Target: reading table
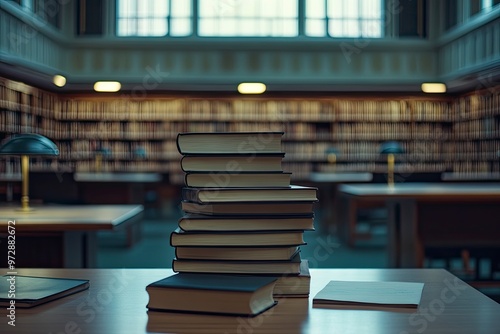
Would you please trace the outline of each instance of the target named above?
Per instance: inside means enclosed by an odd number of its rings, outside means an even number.
[[[385,184],[363,184],[343,185],[339,186],[339,195],[343,200],[342,207],[337,208],[348,213],[348,217],[344,223],[349,231],[355,228],[355,213],[352,209],[353,202],[378,199],[384,200],[389,211],[388,228],[389,244],[388,242],[389,264],[394,267],[422,267],[424,258],[424,246],[455,247],[500,247],[500,233],[498,216],[500,216],[500,183],[396,183],[393,188]]]
[[[500,305],[443,269],[311,269],[311,293],[309,298],[280,298],[276,306],[253,318],[230,316],[147,311],[148,295],[145,288],[148,284],[172,274],[171,269],[19,269],[17,274],[90,279],[90,289],[29,309],[15,309],[16,328],[9,326],[6,307],[0,310],[0,333],[91,333],[96,334],[125,333],[256,333],[319,333],[387,333],[455,333],[498,333],[500,329]],[[331,280],[361,280],[425,282],[419,309],[380,309],[363,310],[346,307],[333,309],[312,307],[312,298]]]
[[[0,236],[5,236],[7,232],[8,221],[15,221],[15,225],[10,224],[15,228],[16,246],[16,255],[18,266],[27,266],[18,262],[24,259],[29,260],[28,265],[34,267],[47,267],[46,261],[52,263],[54,267],[77,268],[96,267],[96,253],[97,241],[96,232],[100,230],[117,230],[137,223],[142,219],[143,205],[41,205],[33,206],[34,210],[30,212],[19,211],[17,206],[6,206],[0,207]]]
[[[338,185],[344,183],[371,182],[374,174],[365,172],[311,172],[309,175],[309,181],[321,185],[318,187],[320,202],[323,206],[323,224],[319,227],[326,232],[335,232],[333,229],[339,227],[333,224],[338,221],[337,212],[333,210],[334,205],[331,204],[338,200],[336,196]]]

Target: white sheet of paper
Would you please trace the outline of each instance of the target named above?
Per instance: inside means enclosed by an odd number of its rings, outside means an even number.
[[[317,293],[313,300],[314,303],[320,304],[354,305],[356,304],[389,306],[396,307],[416,307],[419,305],[424,285],[424,283],[414,282],[398,282],[376,281],[330,281],[321,291]]]

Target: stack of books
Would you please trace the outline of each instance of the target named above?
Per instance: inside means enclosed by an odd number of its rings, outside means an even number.
[[[281,163],[285,154],[282,150],[282,132],[232,132],[228,133],[180,133],[177,138],[178,151],[183,155],[181,166],[185,174],[185,186],[182,193],[182,208],[184,215],[179,221],[179,226],[171,235],[171,244],[175,249],[176,256],[172,265],[174,271],[184,273],[245,274],[262,275],[275,275],[277,279],[275,295],[308,296],[310,280],[307,260],[301,258],[300,247],[305,244],[303,235],[306,230],[314,230],[313,204],[316,200],[316,188],[291,184],[291,173],[284,172]]]
[[[198,289],[192,296],[200,296],[208,290],[216,290],[217,295],[228,295],[219,287],[210,287],[207,282],[216,280],[228,280],[234,283],[255,279],[257,285],[266,286],[271,278],[273,289],[263,289],[271,294],[259,308],[260,312],[272,306],[270,302],[275,296],[298,297],[308,297],[310,290],[310,276],[307,260],[301,258],[300,247],[305,244],[303,232],[314,229],[313,205],[317,200],[317,188],[291,184],[291,173],[283,172],[282,163],[285,154],[282,150],[282,132],[231,132],[227,133],[180,133],[177,138],[177,147],[182,156],[181,166],[185,174],[185,186],[182,192],[182,209],[184,214],[179,220],[177,229],[171,233],[170,243],[175,249],[175,256],[172,265],[176,277],[153,283],[147,289],[150,295],[149,309],[175,308],[175,305],[165,306],[157,305],[157,301],[169,298],[157,298],[158,291],[173,295],[165,289],[169,286],[175,291],[180,286],[190,289]],[[235,313],[229,305],[220,313]],[[231,287],[242,292],[242,287]],[[184,311],[189,307],[179,307]],[[194,299],[189,305],[197,303]]]

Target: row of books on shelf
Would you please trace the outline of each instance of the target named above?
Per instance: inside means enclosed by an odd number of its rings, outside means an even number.
[[[4,108],[6,106],[17,108],[17,106],[22,106],[18,108],[20,109],[28,107],[33,107],[38,110],[53,111],[58,99],[57,95],[30,86],[20,82],[0,78],[0,108]],[[16,110],[16,109],[7,108],[7,109]]]
[[[149,159],[179,159],[180,155],[177,151],[175,140],[157,141],[117,141],[99,140],[95,138],[90,140],[57,141],[62,157],[69,159],[81,159],[90,158],[98,153],[98,148],[106,148],[106,158],[113,159],[120,159],[128,157],[134,157],[139,150],[143,157]],[[320,141],[316,142],[283,142],[283,148],[287,153],[283,161],[326,161],[328,154],[328,150],[333,147],[337,150],[337,161],[375,161],[381,159],[379,142],[363,141],[344,141],[340,142],[330,141]],[[483,156],[490,156],[500,150],[500,140],[481,140],[479,141],[400,141],[406,153],[402,155],[403,159],[416,160],[432,160],[447,159],[452,160],[456,157],[469,156],[474,159],[477,155],[471,156],[472,153],[479,153]]]
[[[385,101],[379,100],[359,100],[324,98],[319,98],[315,100],[299,99],[280,100],[271,98],[266,100],[261,100],[238,98],[217,99],[189,98],[181,99],[175,98],[153,99],[141,101],[122,99],[99,100],[93,99],[78,99],[62,100],[61,105],[62,111],[61,116],[66,119],[96,119],[107,114],[110,119],[117,119],[130,116],[131,119],[211,119],[215,118],[222,119],[230,118],[244,121],[258,120],[262,117],[278,120],[319,120],[352,119],[360,121],[382,120],[391,121],[399,121],[426,120],[433,121],[442,120],[447,121],[454,118],[451,112],[452,106],[449,101],[429,101],[413,99],[406,99]]]
[[[146,289],[150,297],[148,307],[152,311],[190,311],[254,316],[274,306],[279,296],[294,297],[308,297],[310,292],[310,278],[308,261],[301,258],[301,247],[305,246],[304,232],[314,230],[314,216],[313,205],[317,201],[316,188],[290,184],[290,174],[283,172],[280,161],[285,154],[281,150],[281,138],[283,133],[246,133],[179,134],[177,141],[179,153],[184,157],[180,162],[185,174],[185,186],[182,190],[181,207],[184,215],[178,220],[178,227],[170,234],[170,244],[176,249],[171,268],[176,274],[151,284]],[[216,307],[207,300],[207,295],[217,299]],[[182,296],[182,302],[171,302]]]
[[[488,90],[488,93],[482,94],[473,94],[459,98],[454,102],[455,109],[458,119],[472,119],[481,117],[496,116],[500,115],[500,91],[499,87],[495,87]]]

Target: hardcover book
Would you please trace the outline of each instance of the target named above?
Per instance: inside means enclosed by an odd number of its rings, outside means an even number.
[[[298,202],[294,201],[288,202],[281,202],[277,201],[269,202],[250,202],[206,203],[200,203],[185,201],[181,201],[181,209],[188,213],[208,215],[284,215],[310,215],[313,211],[314,203],[313,201],[305,202]]]
[[[290,185],[291,177],[291,173],[277,172],[239,172],[235,173],[219,172],[209,172],[205,173],[201,172],[193,172],[185,174],[185,185],[189,187],[214,188],[227,187],[287,187]]]
[[[264,154],[241,154],[237,155],[233,154],[218,155],[210,154],[186,155],[181,158],[181,169],[185,172],[269,172],[282,172],[282,161],[285,155],[284,153],[278,154]]]
[[[190,214],[186,214],[180,218],[178,224],[181,229],[185,231],[263,231],[306,230],[314,230],[314,218],[312,212],[311,214],[302,216],[250,216],[246,215],[234,216],[213,216]]]
[[[145,288],[150,298],[147,306],[149,310],[194,312],[249,316],[254,316],[270,308],[276,304],[273,298],[273,291],[276,281],[276,277],[266,277],[207,274],[197,274],[179,273],[150,284]]]
[[[281,140],[284,132],[224,132],[202,133],[198,132],[196,133],[179,133],[177,137],[177,146],[179,153],[184,155],[189,154],[220,154],[229,153],[236,154],[267,153],[282,154]]]
[[[200,188],[184,187],[182,190],[182,196],[184,200],[200,203],[240,202],[285,201],[317,201],[316,193],[318,188],[296,185],[292,185],[288,187],[248,188],[243,187],[239,188]]]
[[[311,277],[309,269],[308,260],[302,258],[300,266],[300,271],[298,275],[282,275],[278,277],[276,283],[275,288],[273,292],[274,296],[299,297],[308,297],[310,292],[310,285]]]
[[[232,261],[224,260],[220,261],[214,260],[184,260],[174,259],[172,263],[172,268],[174,272],[195,273],[207,273],[230,274],[273,274],[280,275],[284,274],[291,275],[300,273],[300,261],[301,263],[300,253],[298,252],[291,260],[275,261]]]
[[[212,246],[255,247],[264,246],[295,246],[305,244],[303,236],[304,231],[279,231],[257,232],[252,231],[236,232],[196,232],[192,231],[188,232],[178,228],[170,234],[170,243],[172,247],[187,246],[203,246],[207,247]]]
[[[29,308],[79,292],[89,288],[89,281],[80,279],[57,278],[51,277],[39,277],[15,275],[14,276],[6,275],[1,277],[0,282],[0,306],[5,307],[9,307],[13,301],[16,308]]]
[[[299,246],[286,246],[282,247],[175,247],[175,255],[177,259],[210,260],[290,260],[299,250]]]

